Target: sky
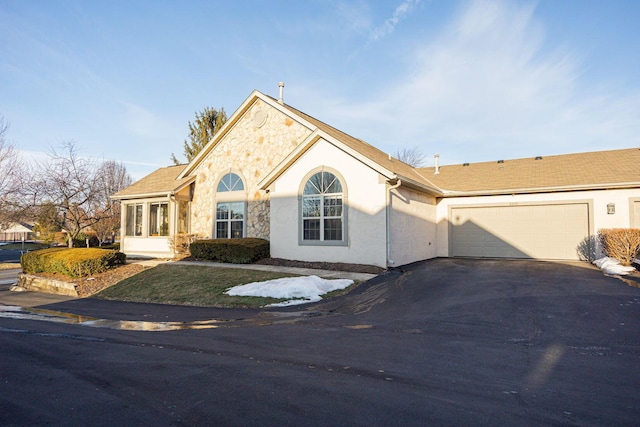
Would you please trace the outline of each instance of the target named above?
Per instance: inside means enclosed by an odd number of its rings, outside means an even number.
[[[33,0],[0,0],[0,114],[10,126],[6,138],[28,158],[38,158],[65,142],[74,141],[84,157],[121,161],[136,180],[160,167],[170,165],[172,152],[181,159],[189,121],[206,106],[225,109],[230,115],[255,89],[277,98],[279,81],[285,82],[284,102],[394,155],[398,149],[417,147],[433,166],[433,155],[439,153],[441,165],[635,147],[640,147],[640,1],[560,0],[519,1],[481,0],[232,1],[94,0],[89,1]]]

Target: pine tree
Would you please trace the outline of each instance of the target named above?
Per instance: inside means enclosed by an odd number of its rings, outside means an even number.
[[[188,139],[184,141],[184,154],[188,162],[191,162],[213,137],[224,124],[227,120],[227,115],[224,108],[217,109],[209,107],[205,107],[203,111],[195,113],[195,121],[188,124],[189,128],[189,134]],[[172,161],[177,165],[183,163],[176,158],[175,154],[172,154]]]

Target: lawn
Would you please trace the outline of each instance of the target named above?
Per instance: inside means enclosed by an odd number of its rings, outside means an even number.
[[[228,268],[215,268],[204,266],[190,266],[163,264],[156,267],[143,271],[116,284],[92,296],[99,298],[136,302],[204,306],[250,308],[283,301],[283,299],[256,297],[239,297],[223,294],[229,287],[255,282],[295,276],[291,274]]]
[[[9,243],[0,245],[0,250],[20,250],[31,251],[50,247],[49,245],[44,243],[26,242],[24,244],[24,248],[22,242],[15,242],[13,243]]]

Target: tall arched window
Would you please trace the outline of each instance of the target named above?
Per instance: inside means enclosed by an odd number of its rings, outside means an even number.
[[[345,241],[345,212],[343,202],[344,195],[342,183],[335,174],[328,171],[323,170],[310,176],[304,185],[301,201],[301,213],[302,219],[301,242],[317,242],[340,243]]]
[[[215,238],[239,238],[244,237],[245,233],[246,205],[244,190],[244,184],[240,176],[234,173],[228,173],[220,179],[217,189],[217,193],[229,193],[231,194],[222,194],[218,196],[218,202],[216,205],[216,211]],[[243,191],[243,193],[235,195],[231,193]]]

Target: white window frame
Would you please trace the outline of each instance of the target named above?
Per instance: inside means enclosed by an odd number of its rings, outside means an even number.
[[[300,186],[298,200],[299,198],[299,236],[298,243],[302,246],[348,246],[348,217],[347,190],[345,180],[340,173],[333,169],[326,167],[322,167],[313,170],[304,177]],[[334,176],[341,186],[342,192],[313,194],[305,194],[304,191],[307,183],[312,177],[319,173],[329,173]],[[341,239],[337,240],[326,239],[325,232],[326,220],[341,219]],[[313,220],[319,220],[319,239],[311,239],[305,238],[305,221],[310,221]],[[332,199],[340,198],[341,202],[341,215],[326,215],[325,208],[328,208],[326,201]],[[319,199],[319,216],[305,215],[305,200]]]
[[[125,237],[144,237],[144,203],[130,203],[125,205]],[[132,218],[133,220],[132,229],[133,233],[129,235],[129,208],[132,208],[133,212]],[[139,207],[140,215],[139,222],[137,221],[138,217],[137,213]],[[139,230],[139,233],[136,231]]]
[[[217,181],[216,190],[216,199],[213,224],[213,230],[212,235],[216,238],[239,238],[246,237],[247,223],[247,190],[246,181],[240,172],[231,170],[224,173]],[[225,218],[219,218],[219,209],[221,205],[229,205],[229,215]],[[232,236],[233,225],[241,222],[241,236]],[[226,223],[226,235],[219,235],[218,228],[218,224]],[[233,212],[241,213],[241,219],[233,218],[231,214],[231,207],[235,205]],[[239,181],[230,181],[231,186],[228,186],[229,182],[226,178],[233,173]]]

